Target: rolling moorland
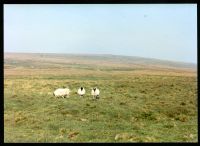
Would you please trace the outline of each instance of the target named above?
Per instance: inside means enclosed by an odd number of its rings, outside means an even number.
[[[138,57],[120,56],[104,54],[100,55],[76,54],[50,54],[36,53],[32,54],[24,53],[4,53],[4,142],[105,142],[198,142],[197,111],[197,65],[190,63],[174,62],[155,59],[150,59]],[[62,87],[69,87],[72,91],[69,98],[56,98],[52,95],[55,89]],[[91,88],[97,86],[100,90],[100,99],[94,100],[90,94]],[[76,92],[81,85],[86,89],[86,93],[84,97],[79,97]]]

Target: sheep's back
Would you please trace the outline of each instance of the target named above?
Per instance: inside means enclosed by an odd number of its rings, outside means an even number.
[[[78,89],[78,94],[81,95],[85,94],[85,89],[83,88],[82,92],[81,89]]]
[[[92,88],[91,95],[96,96],[100,94],[100,93],[99,89],[96,89],[95,92]]]
[[[54,94],[58,96],[67,95],[69,94],[69,89],[65,89],[59,88],[58,90],[57,88],[54,92]]]

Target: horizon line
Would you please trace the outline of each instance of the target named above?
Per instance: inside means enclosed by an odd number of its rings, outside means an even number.
[[[97,54],[93,53],[94,54],[90,53],[68,53],[52,52],[47,52],[49,53],[45,52],[4,52],[5,55],[5,53],[9,53],[24,54],[57,54],[59,55],[64,54],[68,55],[66,54],[77,55],[88,55],[92,56],[92,55],[96,56],[101,55],[105,55],[116,56],[133,57],[146,59],[150,59],[164,61],[172,62],[181,63],[186,63],[198,65],[197,64],[196,62],[188,62],[182,61],[172,60],[164,59],[149,57],[136,56],[124,55],[120,55],[105,53],[106,54],[102,53],[95,53]]]

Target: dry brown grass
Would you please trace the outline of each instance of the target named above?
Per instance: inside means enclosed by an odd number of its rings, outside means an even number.
[[[17,75],[20,76],[44,75],[67,75],[65,76],[72,75],[93,75],[95,74],[96,76],[107,75],[118,75],[131,76],[138,75],[136,76],[145,75],[155,75],[172,76],[195,76],[193,77],[197,76],[197,73],[195,71],[185,70],[159,70],[153,69],[147,70],[149,69],[142,70],[128,71],[114,71],[106,72],[108,71],[91,70],[77,69],[70,68],[68,69],[34,69],[16,68],[13,68],[9,69],[4,69],[4,73],[5,77],[8,76],[13,76]]]

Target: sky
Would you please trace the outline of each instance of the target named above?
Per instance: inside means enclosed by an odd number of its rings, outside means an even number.
[[[38,53],[67,53],[90,54],[107,54],[133,56],[161,59],[175,61],[197,63],[197,4],[4,4],[4,52],[15,52]]]

